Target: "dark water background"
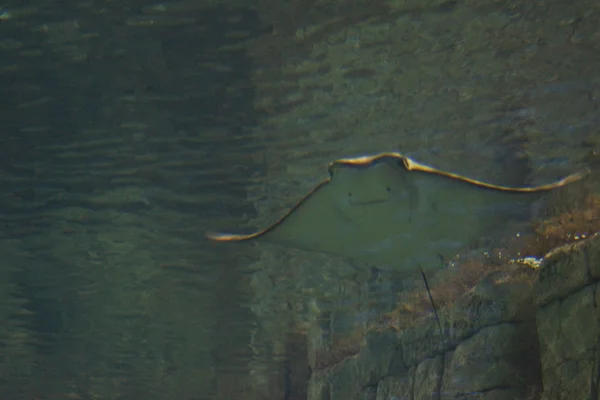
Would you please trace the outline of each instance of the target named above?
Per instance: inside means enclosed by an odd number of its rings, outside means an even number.
[[[262,136],[249,134],[263,116],[254,109],[256,94],[251,75],[256,63],[239,44],[270,29],[248,5],[190,2],[105,1],[65,2],[37,0],[25,6],[15,1],[4,2],[0,11],[0,375],[0,400],[40,399],[183,399],[244,398],[242,382],[259,380],[273,374],[287,399],[291,399],[287,357],[279,363],[255,363],[257,357],[274,358],[273,350],[256,350],[259,314],[250,307],[257,297],[250,284],[255,272],[248,267],[259,255],[251,248],[217,249],[204,239],[206,229],[230,226],[256,216],[255,206],[246,199],[249,180],[259,188],[268,165],[257,153],[295,146],[271,133]],[[544,130],[565,132],[577,138],[577,145],[594,147],[590,129],[598,125],[599,81],[575,78],[524,91],[539,105],[551,98],[552,104],[567,104],[575,110],[567,120],[552,119],[554,106],[537,109],[525,106],[474,119],[482,126],[503,126],[537,119]],[[572,169],[572,159],[560,152],[561,140],[552,136],[541,148],[554,150],[543,165],[560,165],[561,173]],[[433,142],[413,152],[428,158],[445,150],[442,145]],[[585,112],[569,96],[579,98],[581,93],[597,107]],[[326,286],[317,271],[307,278],[315,286]],[[353,306],[351,296],[330,304]],[[352,112],[344,107],[330,110],[332,115]]]
[[[227,31],[256,29],[256,18],[252,13],[218,8],[190,9],[184,14],[197,22],[180,26],[173,20],[162,26],[143,26],[144,2],[37,2],[28,5],[3,3],[4,19],[0,21],[0,94],[2,126],[0,144],[0,399],[209,399],[214,397],[215,378],[224,369],[235,375],[249,357],[248,339],[252,318],[247,309],[245,276],[239,256],[219,257],[208,248],[203,236],[210,221],[251,213],[243,187],[252,171],[261,169],[247,157],[258,148],[245,134],[254,122],[251,114],[253,94],[248,78],[251,63],[240,50],[218,55],[214,49],[237,40],[226,38]],[[228,67],[221,71],[201,65],[215,62]],[[226,94],[226,86],[243,88]]]

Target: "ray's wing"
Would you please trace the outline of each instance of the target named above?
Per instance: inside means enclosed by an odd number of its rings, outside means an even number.
[[[387,240],[374,241],[370,243],[374,259],[387,265],[407,270],[435,268],[440,265],[439,259],[449,259],[481,237],[494,237],[508,221],[527,218],[532,204],[548,192],[579,180],[587,174],[589,170],[578,173],[553,183],[534,187],[513,188],[490,184],[436,169],[417,163],[407,158],[395,154],[383,156],[392,159],[397,159],[405,168],[405,187],[411,187],[413,201],[410,210],[410,218],[402,227],[381,221],[379,228]],[[387,221],[393,220],[392,214],[388,213]]]
[[[237,241],[259,238],[292,247],[347,257],[374,265],[389,266],[408,271],[439,267],[441,258],[449,258],[480,236],[489,234],[512,216],[517,207],[529,204],[545,192],[579,179],[584,174],[576,174],[552,184],[529,188],[511,188],[493,185],[439,170],[417,163],[396,153],[385,153],[377,156],[338,160],[330,165],[330,179],[320,184],[276,223],[264,230],[248,235],[211,235],[212,240]]]
[[[392,223],[391,214],[399,225],[410,217],[411,197],[415,193],[404,186],[406,172],[395,164],[378,163],[368,167],[342,166],[333,166],[330,170],[331,178],[320,184],[277,222],[264,230],[248,235],[216,234],[208,235],[211,239],[221,241],[240,241],[261,238],[272,242],[306,250],[327,253],[365,261],[371,256],[368,251],[365,255],[362,249],[378,241],[385,240],[389,232],[381,229],[382,224]],[[375,263],[379,261],[368,259]]]
[[[353,225],[353,221],[348,219],[345,215],[341,213],[334,197],[335,186],[329,179],[318,185],[275,223],[268,227],[250,234],[211,233],[207,236],[211,239],[217,241],[243,241],[261,238],[273,242],[307,250],[324,251],[327,242],[340,230],[347,229]]]

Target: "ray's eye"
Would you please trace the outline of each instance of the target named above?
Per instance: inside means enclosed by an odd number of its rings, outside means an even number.
[[[348,196],[351,197],[352,195],[352,193],[350,192],[348,192]]]
[[[392,187],[388,186],[387,185],[386,190],[389,194],[391,192],[391,188]]]

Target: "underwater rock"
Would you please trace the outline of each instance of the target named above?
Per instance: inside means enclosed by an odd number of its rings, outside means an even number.
[[[540,346],[544,398],[553,399],[597,399],[599,394],[600,340],[599,284],[600,278],[600,236],[583,242],[558,248],[547,256],[541,267],[537,282],[534,287],[535,302],[539,309],[537,316],[537,328]]]
[[[515,270],[508,272],[502,271],[491,274],[470,292],[440,314],[445,335],[442,339],[433,318],[428,318],[407,329],[398,332],[392,329],[385,331],[368,333],[359,353],[325,369],[313,371],[309,385],[309,400],[354,400],[365,399],[373,388],[377,388],[377,400],[399,399],[452,398],[504,399],[511,400],[525,398],[539,391],[540,381],[539,354],[531,287],[528,283],[509,279],[509,274],[515,275]]]
[[[457,398],[498,399],[598,399],[600,391],[600,293],[600,236],[562,247],[548,254],[542,263],[533,288],[529,283],[509,278],[515,276],[515,270],[493,272],[449,309],[439,311],[445,338],[441,340],[438,329],[432,317],[422,320],[414,326],[400,331],[391,329],[369,332],[358,353],[326,368],[313,370],[308,389],[310,400],[359,400],[371,398],[376,389],[376,400],[403,399],[407,400]]]

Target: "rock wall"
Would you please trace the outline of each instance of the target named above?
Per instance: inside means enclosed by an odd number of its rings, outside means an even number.
[[[492,182],[513,185],[544,182],[565,175],[586,164],[580,159],[598,144],[597,76],[599,22],[596,3],[586,0],[541,2],[374,0],[291,0],[285,1],[259,0],[256,11],[264,26],[263,34],[249,41],[246,47],[253,61],[252,83],[256,94],[255,108],[263,116],[251,136],[266,147],[250,156],[266,170],[256,173],[248,186],[249,200],[258,212],[251,224],[258,228],[272,222],[327,175],[326,165],[336,158],[396,150],[425,163]],[[288,333],[306,334],[315,354],[334,336],[344,336],[344,327],[359,328],[369,317],[386,312],[393,303],[396,277],[375,272],[369,276],[367,267],[357,270],[343,261],[264,246],[259,260],[250,267],[257,272],[250,283],[255,294],[250,307],[259,322],[250,344],[255,354],[252,368],[255,385],[266,388],[276,385],[268,372],[287,347]]]
[[[391,400],[444,399],[568,399],[598,399],[600,356],[598,314],[598,282],[600,275],[600,236],[585,241],[558,249],[546,257],[537,273],[525,266],[492,273],[451,308],[439,313],[444,333],[442,338],[433,318],[428,318],[411,328],[398,332],[388,328],[367,334],[359,352],[334,365],[314,369],[309,383],[308,398],[312,400],[361,399]]]
[[[540,347],[544,392],[547,399],[597,399],[599,394],[600,366],[600,312],[598,306],[600,299],[599,287],[600,273],[600,238],[578,244],[562,247],[553,252],[544,263],[539,275],[538,281],[534,288],[534,297],[537,308],[537,325]]]

